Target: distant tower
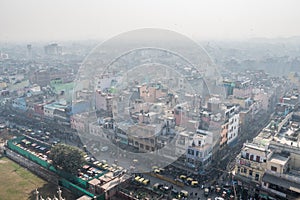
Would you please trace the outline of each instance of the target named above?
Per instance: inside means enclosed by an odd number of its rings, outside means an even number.
[[[27,56],[28,60],[32,60],[32,46],[33,45],[29,44],[27,46]]]

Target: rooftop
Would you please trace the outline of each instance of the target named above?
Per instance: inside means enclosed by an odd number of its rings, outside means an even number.
[[[124,175],[117,177],[114,179],[108,182],[101,186],[101,190],[102,189],[105,191],[107,191],[115,187],[121,183],[129,179],[130,177],[129,175],[125,174]]]
[[[282,166],[286,165],[289,160],[289,157],[286,157],[280,154],[275,153],[271,156],[270,161],[270,162],[275,163],[280,165],[284,165]]]
[[[69,105],[65,105],[55,102],[53,103],[44,105],[44,108],[51,109],[63,109],[63,110],[69,107],[67,106]]]
[[[245,143],[244,146],[243,150],[244,149],[245,150],[249,149],[253,149],[264,152],[267,151],[265,150],[267,149],[262,146],[258,144],[252,143]]]
[[[272,133],[269,131],[264,130],[262,131],[258,134],[258,136],[253,139],[253,143],[254,143],[260,146],[268,146],[270,142],[271,140],[272,142],[273,137]]]
[[[92,198],[86,195],[84,195],[78,198],[76,199],[79,200],[92,200]]]
[[[296,147],[300,146],[299,145],[300,132],[299,123],[294,121],[289,121],[289,122],[282,126],[281,131],[275,135],[274,140],[277,142],[288,145]]]
[[[95,178],[93,179],[88,182],[89,184],[94,186],[100,184],[101,182],[101,181]]]

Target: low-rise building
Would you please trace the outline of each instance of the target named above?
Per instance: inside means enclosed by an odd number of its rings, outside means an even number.
[[[265,169],[267,165],[267,160],[269,156],[270,158],[271,153],[268,149],[263,146],[253,143],[245,143],[242,149],[240,154],[238,155],[236,159],[235,174],[237,179],[241,179],[243,181],[248,184],[258,184],[261,182]]]
[[[300,122],[298,112],[289,111],[284,114],[281,112],[276,112],[280,115],[274,116],[273,120],[266,126],[256,138],[254,138],[252,143],[245,143],[240,154],[236,160],[235,171],[235,179],[241,181],[243,186],[250,190],[252,192],[267,193],[272,196],[279,199],[294,199],[300,195],[300,130],[299,126]]]

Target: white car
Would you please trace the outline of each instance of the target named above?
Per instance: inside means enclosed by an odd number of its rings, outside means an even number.
[[[104,152],[108,151],[108,146],[105,146],[101,148],[101,151]]]

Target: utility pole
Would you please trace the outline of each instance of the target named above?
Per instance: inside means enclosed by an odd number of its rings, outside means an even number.
[[[233,183],[233,175],[230,171],[229,174],[231,177],[231,181],[233,186],[234,194],[234,199],[237,200],[237,196],[235,186]]]
[[[232,186],[234,191],[234,200],[238,200],[236,192],[235,184],[234,186],[233,182],[233,175],[231,171],[229,171],[229,172],[218,168],[212,167],[215,169],[222,172],[228,173],[230,177]]]

